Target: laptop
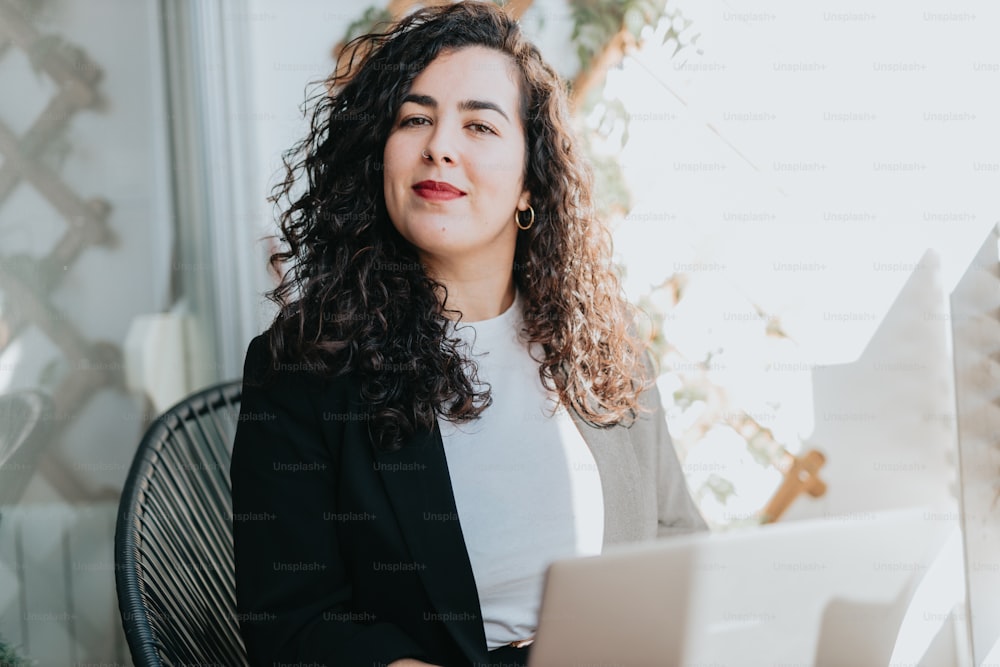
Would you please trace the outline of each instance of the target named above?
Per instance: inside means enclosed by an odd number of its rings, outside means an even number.
[[[554,561],[546,572],[537,633],[529,655],[528,667],[663,667],[667,666],[726,667],[888,664],[914,592],[949,541],[958,545],[957,510],[924,508],[784,523],[723,533],[680,536],[639,544],[609,547],[602,555]],[[954,601],[941,614],[942,625]]]

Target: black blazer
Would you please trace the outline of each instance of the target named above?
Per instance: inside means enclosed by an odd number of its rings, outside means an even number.
[[[238,619],[251,664],[292,663],[375,667],[406,656],[449,667],[490,664],[476,586],[460,526],[439,429],[415,435],[398,452],[373,454],[356,376],[323,379],[294,364],[281,366],[268,383],[257,385],[270,363],[265,337],[259,335],[249,344],[244,371],[244,388],[231,465]],[[594,428],[571,412],[598,465],[605,502],[605,545],[706,528],[692,502],[667,430],[655,387],[642,395],[652,412],[628,427]]]

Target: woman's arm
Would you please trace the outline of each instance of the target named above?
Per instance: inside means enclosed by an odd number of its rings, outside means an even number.
[[[644,403],[653,410],[652,423],[657,451],[657,487],[658,521],[657,536],[661,537],[698,531],[703,531],[709,528],[693,500],[674,445],[667,427],[665,413],[657,386],[653,384],[644,394]],[[650,353],[647,351],[644,360],[649,377],[655,378],[656,374]]]
[[[251,664],[269,666],[277,662],[348,664],[386,664],[405,657],[427,657],[424,651],[396,625],[384,622],[362,623],[350,621],[352,584],[341,561],[335,525],[325,518],[336,511],[337,474],[331,448],[340,443],[324,443],[318,400],[337,400],[321,379],[297,369],[278,369],[273,379],[260,387],[248,380],[262,377],[271,363],[265,339],[260,335],[252,341],[247,352],[241,412],[235,438],[231,468],[238,619]],[[325,410],[337,407],[324,404]]]

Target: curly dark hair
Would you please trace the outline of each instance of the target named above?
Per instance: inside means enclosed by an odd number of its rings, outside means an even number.
[[[268,333],[274,364],[295,361],[329,377],[353,371],[360,379],[362,399],[370,405],[369,426],[374,446],[394,450],[415,430],[432,430],[438,416],[453,421],[474,420],[490,403],[489,387],[477,381],[475,363],[459,351],[460,340],[446,335],[446,287],[428,276],[414,247],[399,234],[386,213],[381,158],[396,115],[415,77],[442,52],[480,45],[507,54],[519,74],[522,119],[526,134],[525,182],[536,216],[535,224],[518,235],[513,275],[524,304],[524,339],[541,344],[545,358],[538,360],[540,381],[590,424],[601,426],[633,421],[641,409],[637,395],[652,382],[641,361],[645,348],[631,325],[639,311],[625,300],[611,254],[610,231],[594,217],[591,171],[573,136],[564,82],[503,10],[487,2],[464,2],[417,10],[383,31],[360,36],[347,44],[332,75],[322,82],[323,92],[306,100],[313,105],[308,135],[284,154],[285,176],[270,198],[281,211],[279,219],[284,247],[269,258],[273,268],[288,267],[279,285],[266,295],[280,307]]]

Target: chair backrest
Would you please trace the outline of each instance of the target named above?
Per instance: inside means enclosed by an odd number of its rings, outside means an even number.
[[[0,395],[0,506],[14,504],[19,500],[31,478],[43,449],[52,421],[53,403],[48,395],[33,389]]]
[[[138,667],[180,664],[248,665],[236,615],[235,580],[232,532],[232,509],[229,465],[241,398],[241,381],[232,381],[198,392],[164,413],[146,432],[135,455],[121,497],[115,535],[116,587],[124,630],[134,662]]]

